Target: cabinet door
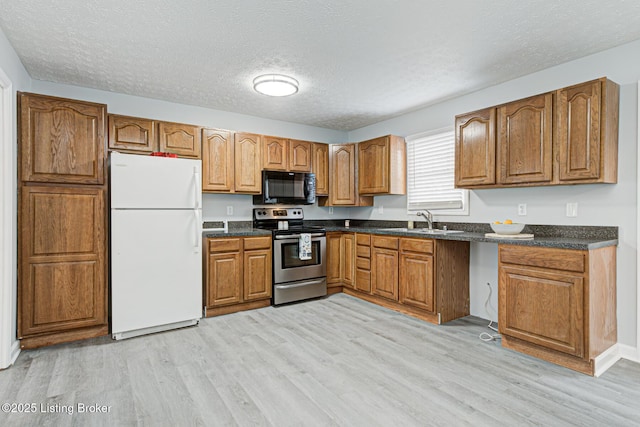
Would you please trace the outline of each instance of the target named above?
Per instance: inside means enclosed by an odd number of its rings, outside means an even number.
[[[313,167],[312,169],[316,176],[316,196],[324,195],[325,196],[329,194],[329,144],[313,143]]]
[[[553,93],[548,93],[507,104],[498,108],[498,121],[500,130],[498,134],[498,141],[500,173],[499,183],[504,184],[533,183],[551,182],[553,166],[552,159],[552,134],[553,130],[552,113]]]
[[[295,172],[311,172],[312,156],[312,143],[307,141],[293,140],[289,140],[289,170]]]
[[[393,300],[398,301],[398,251],[381,248],[372,248],[371,268],[372,282],[372,293]]]
[[[267,136],[263,136],[263,169],[287,171],[289,163],[289,156],[288,141],[285,139]]]
[[[201,158],[201,132],[200,127],[191,125],[175,123],[160,122],[158,126],[159,142],[160,151],[170,153],[176,154],[181,157],[192,158]]]
[[[582,276],[551,270],[537,270],[511,265],[499,265],[499,333],[579,357],[584,357],[584,285]]]
[[[389,193],[389,185],[390,179],[389,172],[389,158],[390,154],[389,149],[389,137],[382,137],[359,143],[358,146],[358,190],[360,194],[382,194]]]
[[[240,192],[254,194],[260,194],[262,190],[262,180],[261,176],[262,164],[262,144],[261,135],[245,133],[235,133],[234,140],[235,175],[234,180],[235,191]]]
[[[244,251],[244,301],[248,301],[271,298],[272,292],[272,272],[271,250],[260,250]]]
[[[21,93],[19,98],[20,106],[20,124],[19,149],[21,162],[20,181],[37,182],[84,184],[104,184],[106,105]]]
[[[559,90],[557,94],[557,134],[556,132],[559,166],[559,181],[596,180],[600,178],[601,166],[601,114],[600,110],[601,100],[601,83],[599,80]]]
[[[355,252],[355,235],[352,233],[344,233],[342,237],[343,255],[342,260],[344,264],[342,271],[342,279],[343,285],[353,287],[354,283],[354,278],[355,270],[354,266]]]
[[[79,188],[24,186],[21,190],[19,220],[19,272],[18,337],[22,338],[42,333],[67,331],[78,328],[107,325],[106,232],[105,190],[93,187]]]
[[[206,306],[211,307],[240,303],[242,300],[242,287],[243,281],[242,258],[240,252],[223,252],[209,254],[207,262],[206,285]]]
[[[215,129],[202,129],[202,157],[203,183],[202,187],[203,191],[222,192],[232,192],[234,189],[234,175],[233,171],[234,161],[233,162],[234,154],[233,133],[230,131]]]
[[[109,127],[109,132],[108,145],[110,149],[121,151],[130,152],[150,153],[158,150],[158,144],[156,132],[156,122],[150,119],[123,116],[110,114],[108,117]]]
[[[414,306],[431,312],[435,312],[433,270],[434,265],[433,256],[424,254],[410,253],[402,253],[400,256],[399,281],[400,285],[400,292],[399,299],[401,303]]]
[[[343,242],[341,237],[341,233],[336,233],[330,232],[326,234],[327,256],[327,282],[328,286],[340,286],[343,275],[342,273],[343,265],[342,261],[343,255]]]
[[[345,144],[337,145],[331,145],[330,196],[330,205],[356,205],[357,200],[355,182],[356,175],[355,162],[356,148],[355,144]]]
[[[458,116],[455,120],[456,133],[455,150],[455,181],[456,187],[470,187],[480,185],[491,185],[496,183],[496,156],[495,152],[496,146],[495,130],[496,126],[496,112],[494,107]]]

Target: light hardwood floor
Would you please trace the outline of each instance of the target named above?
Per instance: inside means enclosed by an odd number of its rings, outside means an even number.
[[[0,425],[112,426],[141,425],[184,425],[297,426],[301,425],[388,426],[466,425],[475,426],[521,425],[638,426],[640,422],[640,364],[622,360],[597,379],[478,340],[479,333],[487,331],[486,321],[470,316],[438,327],[339,293],[324,299],[203,319],[199,326],[116,342],[103,338],[23,352],[14,366],[0,373],[0,403],[36,403],[37,413],[9,414],[0,412]],[[107,414],[78,413],[78,403],[112,406]],[[41,405],[52,409],[71,406],[75,413],[40,413]]]

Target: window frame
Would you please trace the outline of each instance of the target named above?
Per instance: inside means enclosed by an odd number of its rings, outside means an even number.
[[[406,150],[407,156],[407,193],[406,202],[407,214],[410,215],[425,209],[421,208],[410,207],[410,194],[411,190],[409,182],[410,167],[409,166],[410,162],[409,153],[411,152],[409,146],[411,144],[419,143],[418,141],[436,137],[446,134],[452,134],[452,148],[455,153],[455,128],[451,126],[418,133],[405,137]],[[444,215],[448,216],[461,215],[466,216],[470,215],[469,210],[469,189],[455,189],[461,192],[462,208],[427,208],[435,215]],[[455,175],[455,156],[454,158],[453,172]],[[455,176],[453,176],[451,181],[455,184]]]

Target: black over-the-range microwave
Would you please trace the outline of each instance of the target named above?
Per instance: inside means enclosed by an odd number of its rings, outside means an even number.
[[[311,173],[304,173],[262,170],[262,195],[253,195],[253,204],[289,204],[293,205],[310,204],[315,203],[316,198],[315,193],[316,187],[315,174]]]

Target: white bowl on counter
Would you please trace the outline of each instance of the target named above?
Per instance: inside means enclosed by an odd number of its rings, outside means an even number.
[[[498,234],[507,235],[514,235],[519,234],[524,229],[525,225],[520,223],[504,224],[499,224],[491,223],[490,225],[494,232]]]

